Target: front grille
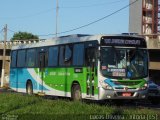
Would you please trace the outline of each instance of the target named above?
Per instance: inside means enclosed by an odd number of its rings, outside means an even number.
[[[126,87],[116,87],[114,88],[118,90],[122,90]],[[133,89],[137,89],[135,88],[127,88],[132,90]]]
[[[141,82],[137,81],[139,82],[121,82],[122,85],[137,85]]]
[[[115,87],[115,89],[125,89],[122,87]]]
[[[143,81],[114,81],[112,82],[116,85],[123,85],[128,86],[137,85],[141,83]]]

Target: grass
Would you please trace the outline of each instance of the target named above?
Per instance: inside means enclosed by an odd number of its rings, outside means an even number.
[[[45,120],[58,119],[56,120],[63,119],[73,120],[98,119],[102,119],[106,118],[106,115],[114,116],[117,115],[144,115],[140,117],[145,117],[149,116],[149,120],[153,119],[155,117],[158,119],[157,114],[160,118],[160,111],[151,109],[143,108],[130,107],[130,108],[122,106],[121,107],[108,105],[102,105],[94,103],[78,102],[74,102],[67,99],[56,99],[58,100],[45,99],[41,97],[35,96],[30,96],[21,94],[5,93],[0,93],[0,119],[7,120]]]

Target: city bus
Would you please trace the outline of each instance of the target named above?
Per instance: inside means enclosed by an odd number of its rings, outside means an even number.
[[[11,89],[15,91],[30,94],[46,95],[57,96],[69,97],[75,100],[87,99],[94,100],[121,99],[144,99],[147,97],[148,83],[147,85],[148,77],[148,53],[145,39],[142,37],[134,35],[125,35],[121,34],[117,35],[88,35],[78,34],[76,35],[70,35],[66,36],[58,37],[29,44],[22,44],[12,47],[11,54],[10,77],[9,84]]]

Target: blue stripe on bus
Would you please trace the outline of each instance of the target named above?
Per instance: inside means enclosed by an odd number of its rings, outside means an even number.
[[[29,78],[32,82],[33,88],[34,90],[42,90],[42,85],[35,80],[30,74],[27,69],[23,68],[20,68],[16,69],[11,69],[10,72],[10,82],[9,80],[10,84],[9,82],[11,88],[21,88],[26,89],[26,83]],[[48,90],[47,88],[43,86],[43,90]],[[38,88],[37,86],[39,86],[39,89]],[[18,84],[15,83],[19,82],[18,83]]]
[[[116,84],[116,82],[113,82],[111,79],[107,78],[109,79],[105,79],[104,82],[108,84],[112,87],[124,87],[124,85]]]

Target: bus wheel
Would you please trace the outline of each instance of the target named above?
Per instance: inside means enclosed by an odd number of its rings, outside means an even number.
[[[28,80],[26,88],[26,92],[28,95],[32,95],[33,93],[33,88],[32,83],[33,82],[29,81]]]
[[[71,95],[72,99],[72,100],[77,101],[81,101],[82,98],[81,93],[80,87],[77,83],[76,85],[73,85],[72,90],[72,97]]]

